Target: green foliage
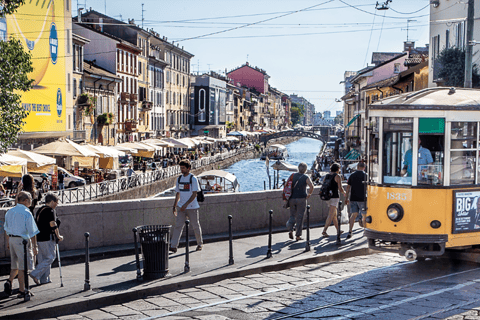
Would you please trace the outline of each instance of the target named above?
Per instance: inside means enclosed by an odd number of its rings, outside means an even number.
[[[98,116],[97,117],[97,123],[99,126],[108,125],[112,124],[113,122],[113,114],[111,113],[104,113]]]
[[[465,69],[465,52],[463,49],[452,47],[441,51],[438,58],[441,68],[438,74],[439,78],[443,78],[445,86],[464,87]],[[479,87],[480,77],[478,73],[478,68],[476,64],[473,65],[472,79],[473,87]]]
[[[291,118],[292,124],[293,126],[299,123],[301,118],[303,117],[303,113],[301,109],[297,107],[294,107],[292,102],[291,113]]]
[[[30,53],[25,52],[19,40],[15,39],[11,39],[8,41],[0,41],[0,153],[6,152],[10,146],[16,143],[18,135],[22,130],[24,123],[24,119],[28,116],[28,112],[21,106],[21,95],[20,91],[26,92],[32,88],[33,80],[28,78],[28,74],[33,71],[31,57]]]
[[[234,129],[235,123],[233,122],[226,121],[226,126],[227,130],[231,130]]]
[[[25,0],[5,0],[0,2],[0,17],[2,17],[6,15],[7,14],[11,14],[15,12],[21,5],[25,4]]]

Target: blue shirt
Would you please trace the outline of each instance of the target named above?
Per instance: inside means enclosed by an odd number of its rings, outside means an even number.
[[[418,165],[424,165],[428,164],[433,163],[433,159],[429,150],[420,146],[419,145],[418,156]],[[404,163],[407,167],[407,175],[410,176],[412,175],[412,148],[405,153]]]
[[[37,226],[33,217],[29,209],[25,206],[21,204],[17,204],[16,206],[7,211],[5,217],[5,221],[4,228],[7,234],[10,235],[20,236],[23,238],[28,240],[39,233]]]

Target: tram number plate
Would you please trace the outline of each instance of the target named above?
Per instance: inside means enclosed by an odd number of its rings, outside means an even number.
[[[407,199],[407,193],[403,193],[387,192],[387,199],[389,200],[406,201]]]

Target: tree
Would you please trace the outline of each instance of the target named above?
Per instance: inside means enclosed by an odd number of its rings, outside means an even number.
[[[0,17],[2,17],[6,14],[10,14],[15,12],[18,8],[19,7],[25,3],[25,0],[3,0],[5,1],[0,1]]]
[[[438,60],[441,66],[438,75],[439,78],[443,79],[446,86],[460,87],[464,87],[465,69],[465,50],[455,47],[447,48],[441,51],[438,57]],[[480,82],[480,77],[478,73],[478,67],[475,63],[473,66],[472,82],[473,80],[473,87],[478,87]]]
[[[6,153],[9,146],[13,145],[17,141],[18,135],[22,130],[24,123],[24,119],[28,116],[28,112],[21,106],[21,95],[19,91],[25,92],[31,89],[34,80],[28,78],[28,74],[33,71],[31,57],[30,53],[25,52],[20,41],[16,39],[12,38],[7,41],[0,41],[0,153]],[[4,1],[4,6],[0,13],[0,17],[13,12],[25,1],[21,0]]]
[[[300,118],[303,117],[303,114],[299,107],[294,107],[292,103],[291,112],[291,117],[292,125],[294,126],[300,122]]]

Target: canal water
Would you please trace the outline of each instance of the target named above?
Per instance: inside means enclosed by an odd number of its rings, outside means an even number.
[[[269,186],[269,181],[266,169],[265,162],[258,159],[250,159],[248,160],[242,160],[224,170],[236,175],[239,183],[240,183],[240,192],[253,191],[257,191],[264,190],[264,181],[268,190]],[[318,140],[307,138],[303,138],[287,145],[286,145],[289,157],[285,160],[290,164],[297,165],[301,162],[307,162],[309,170],[322,146],[322,142]],[[291,172],[283,171],[279,172],[280,182],[290,176]],[[273,174],[277,172],[271,168],[269,168],[272,186],[273,189]],[[275,161],[270,161],[270,166],[274,164]]]

